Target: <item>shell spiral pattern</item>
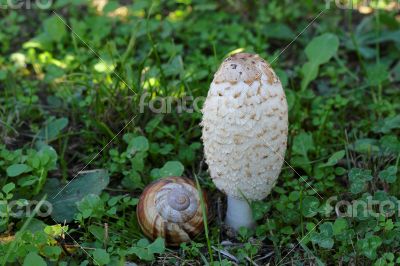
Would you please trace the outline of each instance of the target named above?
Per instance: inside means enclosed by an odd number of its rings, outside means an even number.
[[[140,197],[137,209],[137,213],[139,224],[145,235],[151,239],[155,239],[159,236],[163,237],[168,245],[172,246],[176,246],[183,242],[186,242],[201,232],[203,228],[203,216],[198,191],[194,182],[189,179],[181,177],[168,177],[156,181],[147,186]],[[203,191],[203,197],[206,202],[206,195]]]

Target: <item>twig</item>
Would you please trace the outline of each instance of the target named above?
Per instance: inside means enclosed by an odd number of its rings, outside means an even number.
[[[252,265],[257,266],[259,265],[257,264],[247,256],[245,256],[246,260],[248,260]]]
[[[239,263],[239,260],[234,256],[228,252],[229,251],[219,249],[214,246],[212,246],[212,250],[213,249],[218,252],[220,253],[226,257],[230,259],[236,263]]]
[[[107,245],[109,237],[109,230],[108,223],[104,223],[104,240],[103,244],[105,249],[107,249]]]
[[[274,253],[274,251],[271,251],[271,252],[261,257],[254,260],[255,262],[258,261],[265,259],[273,255]]]

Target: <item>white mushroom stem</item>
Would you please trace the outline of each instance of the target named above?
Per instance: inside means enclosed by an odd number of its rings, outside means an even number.
[[[255,222],[252,215],[252,211],[250,206],[246,200],[243,200],[235,198],[231,196],[228,196],[227,199],[228,199],[227,210],[225,221],[227,225],[234,229],[236,232],[241,227],[253,228],[255,226]]]

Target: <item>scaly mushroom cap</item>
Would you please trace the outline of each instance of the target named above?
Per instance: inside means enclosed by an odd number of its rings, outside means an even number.
[[[204,146],[206,161],[209,167],[210,174],[217,187],[226,194],[240,199],[259,200],[265,198],[274,186],[283,164],[287,141],[288,123],[288,117],[286,97],[279,79],[267,62],[257,55],[242,53],[237,53],[224,60],[216,74],[208,92],[208,95],[203,107],[202,135]]]

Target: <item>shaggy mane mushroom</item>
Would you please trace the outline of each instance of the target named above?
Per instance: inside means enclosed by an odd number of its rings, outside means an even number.
[[[202,134],[205,155],[211,177],[216,186],[228,196],[228,205],[226,217],[226,223],[236,230],[242,226],[251,227],[255,225],[249,202],[263,199],[268,195],[275,184],[281,170],[286,149],[288,125],[287,103],[284,91],[278,77],[268,63],[257,55],[245,53],[237,53],[225,59],[215,74],[203,107]]]

